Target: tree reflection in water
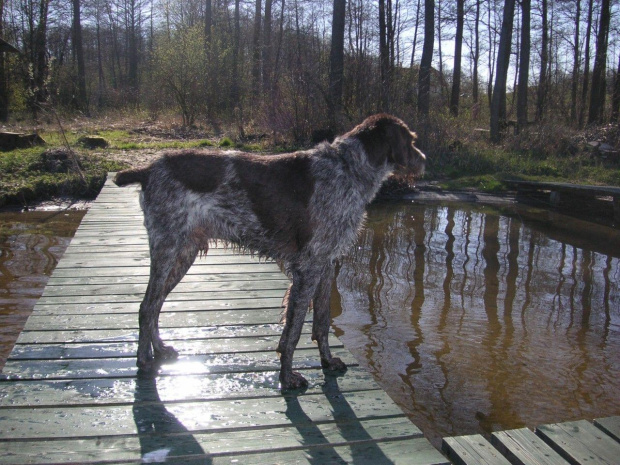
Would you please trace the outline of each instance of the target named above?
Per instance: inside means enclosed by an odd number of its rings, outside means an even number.
[[[419,427],[437,444],[440,436],[476,433],[560,421],[620,414],[620,246],[620,231],[559,216],[552,218],[548,212],[521,210],[499,211],[494,208],[465,205],[383,205],[373,206],[356,247],[340,263],[333,309],[335,330],[345,344]]]

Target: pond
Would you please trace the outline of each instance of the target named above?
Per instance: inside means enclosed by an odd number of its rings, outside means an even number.
[[[343,343],[436,446],[442,436],[478,433],[577,419],[620,415],[620,231],[530,208],[499,208],[462,204],[408,204],[372,206],[356,247],[340,263],[332,305],[335,330]]]
[[[42,293],[49,276],[67,247],[86,211],[36,211],[23,213],[13,212],[0,212],[0,369],[2,368],[15,342],[34,306]]]

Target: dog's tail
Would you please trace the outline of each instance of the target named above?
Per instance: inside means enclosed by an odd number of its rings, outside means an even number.
[[[141,168],[135,168],[121,171],[117,173],[113,181],[117,186],[121,187],[130,184],[136,183],[140,183],[144,189],[148,181],[150,171],[150,167],[143,167]]]

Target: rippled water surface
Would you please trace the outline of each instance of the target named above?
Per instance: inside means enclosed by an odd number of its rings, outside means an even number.
[[[0,213],[0,368],[2,368],[35,303],[42,293],[49,276],[68,245],[85,213],[84,211],[63,211],[53,212]]]
[[[507,210],[467,205],[383,205],[371,207],[367,224],[352,252],[342,261],[337,278],[338,295],[334,294],[334,324],[339,337],[391,396],[436,445],[441,436],[480,433],[553,422],[620,414],[620,231],[537,210]]]

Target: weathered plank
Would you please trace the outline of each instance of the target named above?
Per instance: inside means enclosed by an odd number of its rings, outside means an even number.
[[[594,420],[594,424],[616,440],[620,442],[620,416],[615,416],[613,417],[603,418]]]
[[[108,463],[160,462],[188,464],[254,464],[279,463],[364,464],[373,465],[385,463],[416,465],[441,465],[449,463],[424,439],[410,436],[396,436],[403,431],[398,424],[371,420],[360,422],[353,428],[362,439],[358,440],[335,424],[321,424],[311,427],[282,427],[256,431],[226,432],[178,435],[173,439],[157,435],[91,439],[61,440],[52,442],[42,451],[38,442],[10,442],[6,444],[6,452],[14,464],[73,463],[103,462]],[[245,449],[245,453],[239,453],[240,444]]]
[[[568,465],[568,462],[564,459],[531,430],[526,428],[492,433],[491,442],[513,465]]]
[[[31,379],[72,379],[133,377],[138,375],[135,356],[93,359],[24,360],[14,359],[9,359],[3,369],[2,376],[12,379],[20,380]],[[160,372],[161,376],[181,375],[196,375],[201,374],[258,372],[278,370],[280,365],[275,350],[264,352],[212,354],[180,354],[179,359],[171,363],[162,365]],[[299,370],[321,368],[318,352],[315,348],[306,348],[295,351],[294,369]],[[336,348],[332,353],[341,358],[347,365],[356,365],[356,361],[348,351]]]
[[[442,450],[452,462],[458,465],[510,465],[510,462],[505,458],[481,435],[476,435],[444,438],[442,444]]]
[[[128,378],[95,378],[52,380],[14,380],[7,382],[0,382],[0,407],[23,408],[86,406],[95,404],[110,405],[130,404],[134,402],[138,380],[132,376]],[[278,384],[278,370],[257,373],[253,372],[236,373],[194,374],[179,376],[161,376],[156,379],[157,394],[162,402],[197,401],[248,398],[282,397]],[[321,370],[315,369],[303,370],[310,385],[304,394],[336,394],[345,395],[349,392],[379,390],[380,388],[361,367],[350,366],[345,375],[338,378],[337,383],[327,382],[325,373]]]
[[[174,417],[186,432],[197,432],[282,426],[289,424],[309,425],[313,423],[329,423],[335,421],[353,422],[374,419],[403,419],[402,411],[380,390],[350,392],[345,396],[339,394],[327,395],[323,393],[289,397],[245,398],[192,402],[164,403],[158,399],[154,380],[141,380],[136,389],[134,402],[128,405],[95,405],[77,408],[65,407],[37,409],[37,415],[33,416],[31,409],[0,408],[0,421],[3,427],[0,431],[0,440],[28,439],[92,438],[140,433],[142,423],[169,422]]]
[[[580,464],[584,463],[593,464],[618,465],[620,456],[620,444],[595,426],[584,420],[572,422],[546,425],[537,428],[536,433],[540,436],[557,452],[570,462]]]

